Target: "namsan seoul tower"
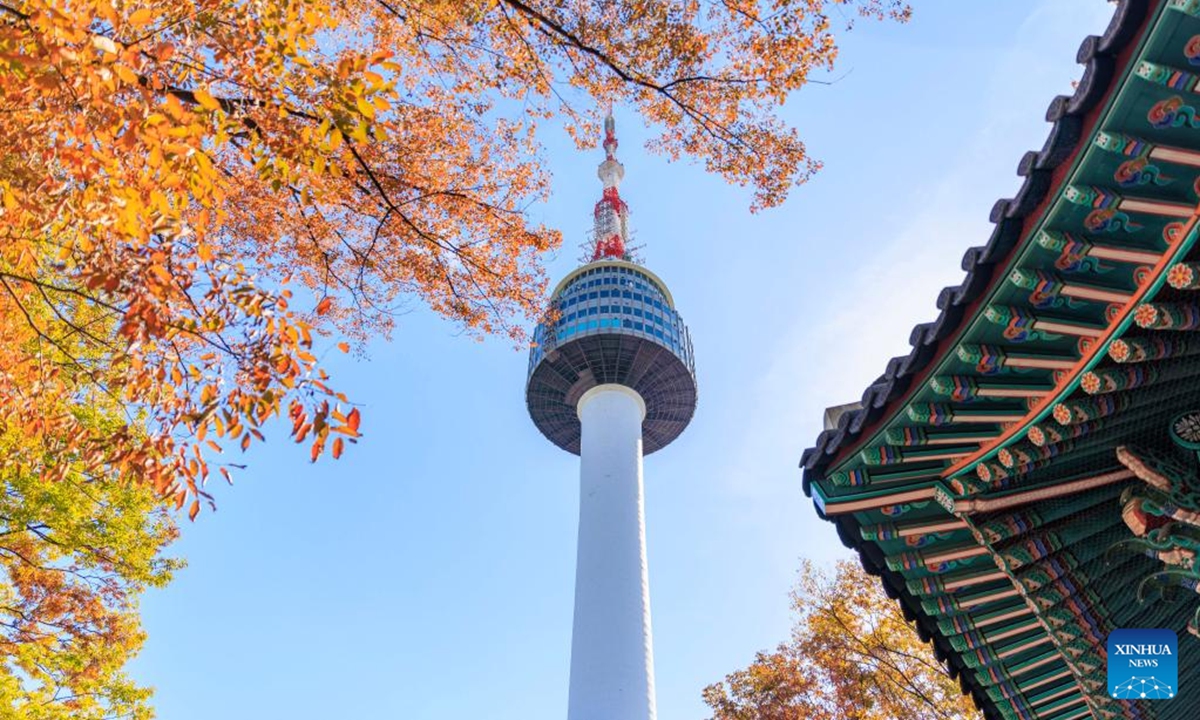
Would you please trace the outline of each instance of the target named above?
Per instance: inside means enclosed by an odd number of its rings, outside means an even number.
[[[526,395],[528,410],[538,429],[558,447],[580,456],[580,507],[570,679],[568,720],[655,720],[656,713],[643,494],[643,456],[669,445],[689,423],[695,410],[697,392],[691,339],[664,282],[631,258],[628,248],[627,207],[617,190],[625,170],[616,157],[615,123],[611,115],[605,119],[605,159],[597,169],[604,191],[594,210],[595,226],[591,260],[564,278],[553,291],[546,320],[537,326],[530,355]]]

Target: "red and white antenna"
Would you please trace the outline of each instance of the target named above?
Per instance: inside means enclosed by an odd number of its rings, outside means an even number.
[[[618,144],[615,133],[615,122],[610,110],[604,121],[605,135],[603,143],[607,158],[599,165],[597,174],[603,185],[602,197],[595,206],[592,262],[605,258],[628,259],[628,230],[627,225],[628,207],[619,195],[619,184],[624,174],[624,168],[615,155]]]

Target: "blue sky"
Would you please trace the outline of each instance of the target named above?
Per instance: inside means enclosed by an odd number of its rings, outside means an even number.
[[[785,110],[825,169],[781,208],[750,216],[749,195],[686,163],[670,164],[639,149],[647,133],[633,113],[616,108],[625,197],[645,263],[668,283],[694,338],[701,392],[696,418],[680,440],[646,460],[646,507],[659,714],[665,720],[706,718],[699,691],[786,637],[789,626],[788,592],[801,556],[826,562],[845,555],[831,526],[818,521],[800,489],[797,459],[819,432],[823,408],[855,399],[893,355],[906,353],[912,325],[935,318],[937,291],[960,280],[962,251],[987,241],[991,204],[1020,187],[1014,169],[1024,150],[1041,148],[1047,132],[1044,110],[1079,74],[1074,52],[1085,35],[1101,33],[1113,7],[1103,0],[914,0],[916,15],[907,27],[861,22],[843,40],[836,85],[807,87]],[[216,487],[219,511],[187,526],[175,550],[191,564],[169,588],[151,593],[143,603],[149,642],[131,672],[155,688],[159,716],[170,720],[378,718],[413,720],[562,720],[566,711],[577,509],[577,460],[542,439],[527,417],[522,396],[527,356],[503,338],[474,342],[414,303],[390,343],[374,343],[367,359],[334,358],[334,378],[363,407],[365,440],[339,461],[314,464],[280,432],[251,456],[235,487]],[[546,157],[555,177],[555,194],[534,216],[565,231],[564,249],[548,263],[555,281],[575,266],[600,188],[594,173],[603,151],[579,154],[562,134],[550,131]]]

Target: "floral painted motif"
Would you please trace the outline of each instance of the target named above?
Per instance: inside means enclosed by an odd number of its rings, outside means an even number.
[[[1129,404],[1128,396],[1111,394],[1067,400],[1054,406],[1052,413],[1053,418],[1061,425],[1072,425],[1092,421],[1096,419],[1113,415],[1127,408]]]
[[[1200,412],[1188,412],[1177,417],[1173,422],[1171,429],[1173,435],[1186,443],[1190,443],[1195,444],[1200,443]]]
[[[1173,357],[1179,357],[1195,353],[1196,345],[1185,337],[1166,337],[1157,333],[1145,337],[1121,338],[1113,341],[1108,350],[1110,358],[1119,363],[1136,363]]]
[[[1123,231],[1127,233],[1132,233],[1141,229],[1143,225],[1132,221],[1128,214],[1109,208],[1093,210],[1084,220],[1084,226],[1091,232],[1111,232]]]
[[[1148,158],[1141,157],[1124,162],[1119,166],[1114,174],[1114,180],[1122,187],[1133,187],[1150,184],[1161,186],[1169,185],[1173,182],[1173,178],[1162,174],[1159,167],[1150,163]]]
[[[1184,48],[1184,54],[1190,64],[1195,66],[1200,65],[1200,35],[1195,35],[1189,39]]]
[[[1176,263],[1167,271],[1167,282],[1172,288],[1184,290],[1200,289],[1200,272],[1197,272],[1198,266],[1192,263]]]
[[[1082,375],[1080,385],[1084,392],[1090,395],[1115,392],[1140,387],[1151,384],[1157,381],[1160,374],[1155,366],[1138,364],[1118,367],[1105,368],[1086,372]]]
[[[1177,128],[1186,126],[1194,129],[1200,127],[1200,123],[1195,108],[1184,103],[1183,98],[1179,96],[1173,96],[1159,102],[1152,106],[1147,115],[1147,119],[1153,127],[1160,129]]]
[[[978,478],[986,483],[994,483],[1007,478],[1009,474],[1000,464],[984,462],[978,464],[975,469]]]
[[[1143,303],[1134,310],[1134,321],[1139,328],[1149,329],[1182,331],[1200,329],[1200,307],[1192,304],[1176,303]]]

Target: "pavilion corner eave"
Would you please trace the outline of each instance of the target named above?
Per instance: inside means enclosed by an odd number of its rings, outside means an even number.
[[[1085,69],[1073,95],[1051,102],[1047,143],[1019,160],[1019,193],[994,205],[992,237],[963,255],[964,283],[937,294],[938,319],[913,328],[910,355],[893,359],[857,404],[826,416],[833,422],[802,457],[804,491],[905,612],[988,718],[1063,720],[1094,718],[1192,719],[1197,703],[1113,700],[1104,686],[1105,637],[1117,627],[1171,627],[1184,632],[1180,642],[1180,683],[1200,683],[1200,595],[1200,562],[1200,377],[1200,249],[1196,248],[1200,215],[1200,2],[1193,0],[1126,0],[1117,3],[1105,34],[1084,39],[1077,57]],[[1186,588],[1183,601],[1168,603],[1173,587]]]

